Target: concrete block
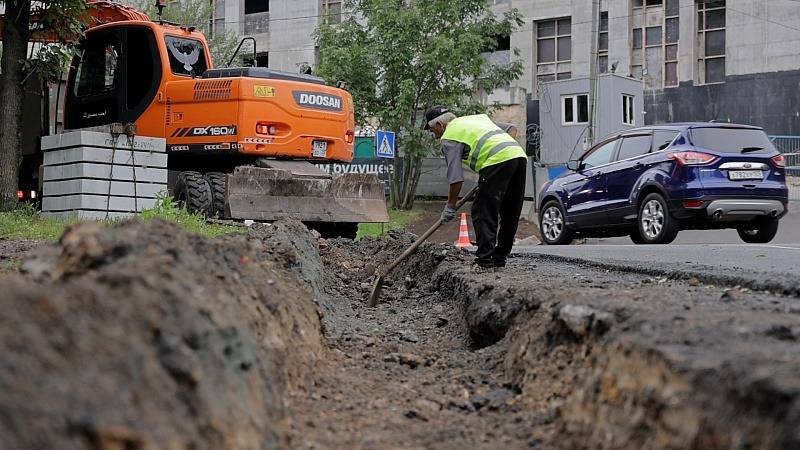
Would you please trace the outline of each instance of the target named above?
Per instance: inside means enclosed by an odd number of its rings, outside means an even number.
[[[78,194],[56,197],[43,197],[42,202],[42,212],[61,212],[77,210],[85,210],[125,212],[139,212],[145,209],[149,209],[155,207],[156,199],[148,199],[127,197],[123,197],[87,194]]]
[[[114,148],[126,150],[134,149],[138,151],[166,153],[166,139],[162,138],[140,136],[136,136],[132,139],[133,147],[126,136],[120,136],[115,140],[111,134],[102,132],[81,130],[75,130],[59,134],[42,137],[42,149],[44,152],[73,147],[85,147]]]
[[[80,178],[89,178],[106,180],[111,179],[118,181],[134,181],[134,168],[131,166],[123,166],[95,163],[74,163],[58,166],[44,166],[44,181],[60,180]],[[167,183],[167,168],[153,168],[135,167],[135,178],[137,182],[163,183]]]
[[[94,147],[71,147],[73,148],[55,149],[43,153],[45,166],[60,165],[79,162],[104,163],[108,164],[112,163],[112,155],[114,165],[132,165],[144,167],[165,168],[167,165],[167,157],[166,153],[150,152],[144,152],[125,150],[116,150]]]
[[[137,137],[129,139],[125,136],[113,137],[110,133],[86,130],[76,130],[57,135],[42,137],[42,146],[44,153],[42,209],[45,217],[88,219],[111,219],[131,216],[140,211],[154,207],[158,195],[167,191],[167,159],[165,138]]]
[[[91,220],[122,219],[132,217],[134,213],[126,213],[109,211],[111,212],[88,210],[71,210],[73,211],[51,212],[42,212],[42,217],[66,220]]]
[[[145,198],[156,198],[159,194],[163,194],[167,192],[167,185],[163,183],[140,183],[87,179],[71,179],[73,180],[52,181],[48,181],[43,184],[43,194],[45,197],[52,196],[59,196],[73,194],[88,194],[109,195],[109,182],[111,185],[110,195]]]

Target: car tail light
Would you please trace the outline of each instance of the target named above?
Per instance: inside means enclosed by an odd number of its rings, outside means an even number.
[[[277,126],[270,124],[260,123],[256,125],[256,133],[264,135],[277,135]]]
[[[347,144],[352,144],[354,141],[354,131],[352,130],[347,130],[346,134],[345,135],[345,140]]]
[[[682,203],[684,208],[694,209],[703,207],[704,201],[702,200],[684,200]]]
[[[37,192],[35,190],[31,190],[33,191],[30,191],[30,198],[32,199],[36,199],[37,197]]]
[[[18,189],[17,194],[18,199],[24,199],[25,194],[24,191]]]
[[[783,154],[772,157],[771,160],[774,165],[779,168],[785,168],[786,166],[786,159]]]
[[[710,154],[692,151],[684,151],[682,152],[678,152],[670,153],[666,156],[670,159],[675,160],[682,165],[704,165],[712,163],[718,159],[716,156]]]

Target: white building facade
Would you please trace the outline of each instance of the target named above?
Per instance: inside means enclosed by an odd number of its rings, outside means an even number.
[[[598,42],[598,73],[613,71],[617,74],[642,80],[645,94],[643,124],[691,121],[710,121],[747,123],[762,126],[771,134],[800,135],[800,3],[792,0],[602,0]],[[592,16],[590,0],[495,0],[497,12],[516,7],[524,15],[525,24],[511,36],[511,46],[519,49],[525,66],[524,74],[513,87],[527,92],[530,100],[538,100],[543,81],[587,77],[589,73]]]
[[[800,2],[793,0],[601,0],[598,65],[600,73],[609,72],[642,80],[645,95],[643,117],[637,117],[636,124],[710,120],[738,122],[764,126],[770,134],[800,135]],[[589,72],[591,33],[591,0],[491,0],[497,14],[515,8],[521,12],[525,23],[509,37],[509,47],[519,49],[524,68],[523,76],[506,90],[480,95],[483,102],[508,106],[499,113],[500,118],[522,124],[531,122],[529,102],[538,100],[543,81],[588,77]],[[216,27],[255,37],[258,45],[258,65],[293,72],[316,63],[314,31],[324,21],[339,22],[342,17],[342,0],[215,0]],[[502,49],[491,58],[498,61],[511,60],[512,51]]]
[[[279,70],[296,72],[307,66],[314,66],[316,59],[314,32],[319,25],[326,21],[334,23],[341,21],[342,0],[214,0],[214,30],[230,30],[241,36],[253,36],[257,43],[257,65]]]

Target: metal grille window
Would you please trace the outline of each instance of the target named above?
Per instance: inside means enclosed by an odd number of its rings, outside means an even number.
[[[562,125],[571,125],[584,124],[588,123],[588,95],[585,94],[562,96]]]
[[[269,67],[269,56],[268,52],[260,52],[256,54],[255,60],[252,56],[247,56],[243,58],[243,62],[246,67]]]
[[[631,74],[635,77],[645,79],[647,89],[659,89],[663,87],[673,87],[678,86],[678,52],[679,30],[679,0],[633,0],[631,13],[632,21]]]
[[[537,57],[536,74],[539,82],[567,79],[571,78],[571,18],[565,18],[537,22],[537,45],[536,49]]]
[[[721,83],[725,81],[726,33],[726,21],[725,0],[703,0],[697,2],[697,11],[698,17],[697,28],[698,80],[700,84],[706,84]]]
[[[623,94],[622,97],[622,120],[623,124],[631,126],[635,126],[634,105],[634,101],[635,97],[631,95]]]
[[[608,12],[601,12],[600,19],[598,42],[598,69],[600,73],[607,73],[609,65],[608,62],[609,34],[609,25]]]
[[[322,17],[324,18],[324,22],[328,24],[337,24],[341,23],[342,19],[342,0],[322,0]]]
[[[246,35],[260,34],[269,32],[269,0],[245,0],[244,4],[245,14],[245,18],[244,31]]]
[[[245,14],[255,14],[260,13],[269,12],[269,0],[245,0],[244,3],[245,10]]]

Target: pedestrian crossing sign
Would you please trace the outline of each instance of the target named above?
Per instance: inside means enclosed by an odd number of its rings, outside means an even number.
[[[395,132],[379,130],[376,134],[376,155],[380,158],[395,158]]]

